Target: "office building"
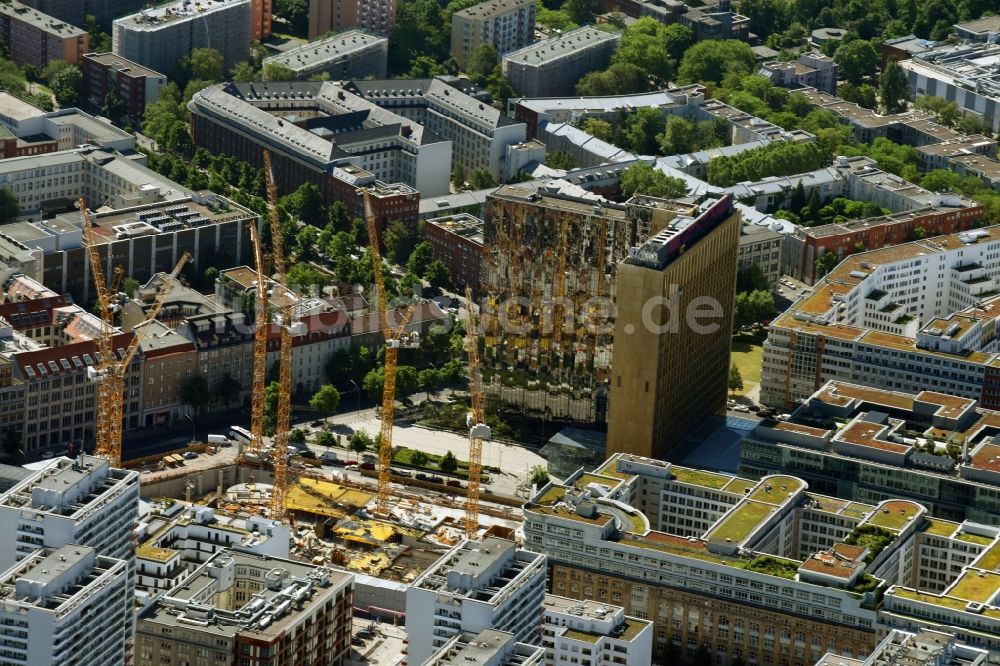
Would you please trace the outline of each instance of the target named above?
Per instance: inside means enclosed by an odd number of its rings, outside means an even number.
[[[199,505],[189,505],[173,500],[155,500],[150,513],[144,516],[137,531],[138,543],[135,554],[136,568],[136,593],[138,602],[143,606],[149,605],[160,592],[167,592],[177,587],[185,576],[221,551],[232,548],[245,552],[279,558],[288,558],[289,552],[290,526],[286,523],[257,516],[238,518],[221,513],[217,515],[212,508]]]
[[[832,95],[836,93],[836,88],[839,75],[839,68],[832,58],[816,51],[801,54],[796,62],[782,62],[774,61],[766,63],[760,70],[760,75],[769,79],[773,85],[793,89],[804,87],[810,87]]]
[[[741,273],[749,270],[753,266],[757,266],[772,287],[776,287],[781,274],[781,250],[785,234],[766,226],[750,224],[742,225],[740,229],[737,270]]]
[[[923,629],[911,632],[893,629],[869,655],[854,659],[849,659],[829,652],[815,666],[892,666],[896,664],[907,664],[933,666],[943,666],[950,664],[965,666],[985,666],[989,659],[989,651],[972,647],[957,639],[954,634],[945,630]]]
[[[432,218],[425,221],[423,227],[424,238],[433,246],[433,258],[441,261],[448,267],[453,285],[461,291],[467,286],[472,288],[474,294],[479,294],[481,286],[481,274],[484,251],[483,244],[483,231],[484,221],[470,214],[461,213],[442,217]]]
[[[74,108],[61,109],[56,111],[46,112],[6,92],[0,92],[0,127],[7,129],[14,140],[14,151],[6,157],[31,156],[88,146],[123,152],[133,152],[135,140],[133,135],[115,127],[106,121]]]
[[[260,167],[263,147],[270,149],[279,193],[292,192],[305,180],[315,183],[328,203],[342,199],[353,212],[361,209],[360,187],[373,187],[386,193],[385,205],[375,211],[393,220],[404,219],[411,206],[414,222],[419,201],[416,190],[423,196],[435,196],[449,191],[452,142],[425,130],[421,124],[363,98],[332,82],[300,82],[296,83],[231,83],[214,85],[195,94],[188,106],[191,112],[194,143],[213,152],[231,155]],[[299,112],[289,118],[282,109],[290,94],[298,99]],[[406,81],[412,86],[420,82]]]
[[[954,45],[944,44],[899,63],[908,77],[908,91],[913,98],[924,96],[940,97],[957,103],[960,113],[980,118],[993,133],[1000,131],[1000,53],[1000,43],[972,43]]]
[[[184,403],[183,387],[188,379],[194,375],[199,366],[196,348],[191,342],[160,321],[154,320],[146,324],[145,336],[139,345],[143,360],[141,381],[143,386],[139,421],[144,428],[174,425],[191,412],[190,406]]]
[[[239,666],[247,662],[309,666],[340,666],[346,663],[350,650],[354,575],[296,561],[234,550],[222,550],[182,579],[178,585],[161,596],[137,616],[135,662],[139,666],[159,666],[166,663],[197,663],[207,655],[212,655],[211,663],[221,666]]]
[[[104,556],[91,547],[75,544],[41,550],[30,555],[0,576],[0,636],[4,663],[37,666],[117,666],[128,661],[127,637],[122,627],[131,627],[131,609],[128,563],[120,559]]]
[[[749,29],[750,19],[731,11],[729,0],[711,0],[695,9],[679,0],[611,0],[603,6],[609,11],[619,11],[632,18],[651,17],[666,25],[677,23],[690,27],[697,41],[706,40],[736,39],[748,42],[751,35]]]
[[[229,71],[237,62],[250,60],[250,44],[253,32],[251,16],[253,2],[268,2],[264,0],[183,0],[171,4],[163,5],[114,20],[112,33],[113,53],[152,70],[172,76],[180,71],[182,59],[198,48],[213,48],[223,56],[225,70]]]
[[[420,665],[451,639],[466,632],[476,634],[486,629],[511,633],[517,641],[534,644],[538,643],[546,580],[544,556],[517,548],[514,542],[496,537],[486,537],[482,541],[462,540],[413,581],[406,595],[406,628],[409,638],[407,660]]]
[[[517,641],[511,633],[489,629],[485,629],[477,633],[465,632],[456,635],[446,642],[426,660],[420,663],[424,666],[541,666],[546,663],[545,652],[542,648]]]
[[[827,651],[851,656],[869,652],[877,643],[875,598],[897,574],[926,512],[915,503],[879,506],[862,505],[813,494],[803,480],[790,476],[769,476],[759,482],[686,468],[627,454],[616,454],[593,473],[576,472],[563,483],[542,487],[524,507],[525,548],[548,557],[550,593],[592,603],[623,607],[625,617],[652,621],[654,659],[691,661],[704,648],[716,664],[787,662],[790,666],[811,665]],[[857,531],[885,534],[878,551],[841,544]]]
[[[616,287],[617,316],[614,325],[614,347],[610,375],[610,397],[607,450],[661,458],[681,443],[694,428],[726,407],[740,223],[740,215],[729,196],[718,199],[708,198],[690,213],[670,220],[666,227],[635,248],[619,266]],[[664,305],[650,317],[649,303],[654,300]]]
[[[22,0],[22,3],[32,7],[39,11],[76,26],[85,27],[86,16],[93,16],[98,24],[106,30],[111,26],[112,20],[118,17],[138,11],[148,4],[145,0]]]
[[[573,95],[575,85],[585,74],[606,68],[621,41],[621,34],[586,27],[582,27],[549,39],[523,47],[504,56],[502,60],[502,72],[517,93],[525,97]]]
[[[955,24],[955,34],[962,40],[981,43],[990,42],[996,43],[1000,35],[1000,18],[996,15],[988,15],[977,19]]]
[[[390,80],[372,81],[356,80],[347,84],[347,89],[371,104],[420,124],[424,129],[450,143],[452,168],[460,165],[468,175],[479,169],[486,169],[496,181],[502,181],[509,177],[509,170],[505,169],[509,148],[523,143],[527,137],[525,124],[511,118],[491,105],[488,92],[465,79],[452,77],[438,77],[430,80]],[[417,186],[422,195],[429,196],[442,193],[424,192],[423,188]]]
[[[309,0],[309,23],[308,38],[312,40],[331,32],[338,32],[355,28],[386,37],[390,36],[395,25],[396,9],[396,0],[363,0],[359,2],[347,0]]]
[[[88,53],[83,56],[80,66],[83,74],[83,97],[89,108],[102,112],[115,94],[121,102],[121,117],[111,119],[116,122],[125,117],[132,126],[138,126],[143,118],[146,106],[158,100],[160,89],[168,82],[165,75],[109,52],[109,53]],[[117,90],[110,98],[108,97],[110,90]]]
[[[476,50],[483,44],[491,45],[499,57],[534,42],[535,14],[535,3],[528,0],[488,0],[455,12],[451,16],[451,55],[462,69],[467,66]]]
[[[763,354],[760,397],[763,404],[786,408],[808,399],[830,379],[916,394],[925,389],[977,400],[988,410],[1000,407],[993,377],[997,347],[993,309],[997,302],[992,290],[1000,268],[994,249],[1000,246],[1000,227],[988,227],[850,255],[771,323]]]
[[[1000,449],[991,441],[1000,431],[1000,414],[980,407],[976,400],[925,390],[916,393],[867,387],[842,381],[829,381],[783,421],[763,420],[741,443],[740,473],[755,478],[779,472],[795,473],[809,482],[811,489],[862,502],[878,502],[896,496],[920,502],[935,516],[956,521],[968,520],[984,524],[1000,524],[1000,491],[993,458]]]
[[[327,73],[331,81],[368,78],[383,78],[387,75],[388,39],[359,30],[349,30],[344,32],[304,44],[264,59],[264,64],[275,63],[284,65],[294,71],[298,80],[304,80],[316,75]]]
[[[51,62],[62,60],[71,64],[79,64],[81,56],[88,51],[89,35],[85,30],[36,10],[20,2],[14,0],[10,2],[0,3],[0,42],[5,46],[13,62],[20,66],[30,65],[40,72]]]
[[[139,472],[109,468],[108,462],[102,458],[85,455],[76,459],[57,458],[48,466],[25,475],[20,468],[14,468],[17,481],[0,495],[0,529],[9,536],[0,547],[0,565],[5,571],[43,548],[51,549],[73,544],[92,547],[98,555],[132,561],[133,537],[139,498]],[[7,465],[0,472],[6,477]]]
[[[545,648],[545,666],[558,666],[579,659],[579,663],[599,664],[606,663],[631,664],[652,664],[653,622],[626,616],[621,606],[546,594],[542,632],[542,644]]]

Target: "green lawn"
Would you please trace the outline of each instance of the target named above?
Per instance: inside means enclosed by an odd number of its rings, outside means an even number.
[[[760,382],[762,359],[762,345],[765,334],[750,335],[742,334],[734,336],[732,344],[732,350],[731,361],[737,365],[744,382],[744,394]]]
[[[772,513],[773,506],[757,502],[749,501],[734,510],[708,537],[724,540],[729,539],[734,543],[739,543],[745,538]]]

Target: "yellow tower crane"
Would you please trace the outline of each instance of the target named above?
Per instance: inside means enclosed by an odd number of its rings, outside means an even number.
[[[191,255],[185,252],[162,286],[144,320],[134,328],[133,338],[125,350],[114,350],[113,339],[115,334],[113,300],[122,272],[120,267],[115,269],[112,284],[106,282],[96,234],[85,203],[81,197],[79,206],[83,219],[83,233],[89,256],[99,306],[101,329],[96,341],[98,355],[97,364],[88,367],[88,378],[97,384],[96,443],[97,455],[106,458],[112,467],[120,467],[122,462],[123,405],[126,373],[131,362],[142,342],[149,324],[158,314],[177,277]]]
[[[269,327],[268,310],[269,306],[267,272],[261,245],[261,240],[255,224],[251,223],[249,230],[254,252],[257,276],[255,307],[255,337],[253,349],[253,367],[251,401],[251,440],[249,444],[249,452],[260,462],[263,449],[266,376],[266,358]]]
[[[274,443],[273,482],[270,507],[272,519],[283,519],[285,512],[285,499],[288,483],[288,443],[290,423],[290,406],[292,355],[292,339],[302,325],[294,321],[292,304],[288,302],[277,316],[280,333],[279,372],[279,386]],[[269,152],[265,150],[263,154],[265,183],[267,192],[272,244],[272,255],[277,284],[285,289],[285,261],[276,188],[274,181]]]
[[[382,271],[382,261],[379,245],[379,236],[376,219],[367,188],[362,190],[369,242],[371,248],[378,307],[378,314],[382,321],[382,328],[385,341],[385,355],[379,448],[379,462],[376,504],[376,514],[386,515],[390,512],[388,507],[390,478],[390,469],[392,458],[392,435],[395,399],[395,383],[399,344],[399,340],[413,312],[412,306],[405,311],[396,330],[391,327]]]
[[[479,368],[478,346],[473,309],[474,304],[471,287],[466,285],[466,308],[467,314],[466,335],[468,351],[471,411],[468,417],[469,437],[468,480],[466,511],[466,533],[468,538],[474,539],[478,529],[479,507],[481,485],[482,457],[483,443],[491,439],[491,429],[485,423],[485,407],[486,399]]]

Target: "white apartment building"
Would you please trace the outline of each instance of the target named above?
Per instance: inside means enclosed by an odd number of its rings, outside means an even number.
[[[124,560],[99,555],[95,548],[79,545],[66,545],[35,552],[0,576],[0,662],[12,666],[119,666],[127,661],[126,628],[132,625],[128,565]]]
[[[84,455],[75,459],[57,458],[48,466],[29,475],[0,495],[0,533],[9,535],[0,545],[0,567],[7,569],[42,548],[58,548],[67,544],[78,544],[94,548],[100,555],[130,561],[132,557],[133,537],[138,513],[139,487],[139,472],[110,468],[106,459]]]
[[[981,400],[983,407],[994,409],[998,400],[983,386],[997,360],[996,313],[993,293],[1000,278],[1000,227],[995,226],[888,247],[849,256],[772,323],[764,348],[761,383],[761,402],[782,408],[805,400],[831,379],[873,387],[916,393],[928,389]]]
[[[484,167],[496,180],[503,180],[508,147],[519,145],[526,140],[526,124],[509,117],[487,102],[481,89],[463,79],[447,81],[441,77],[435,79],[406,81],[396,80],[364,81],[358,80],[350,83],[347,88],[369,102],[413,121],[451,144],[451,166],[461,165],[468,173]],[[424,190],[417,186],[423,196],[427,196]]]
[[[54,150],[61,151],[88,144],[108,150],[126,151],[134,148],[134,136],[105,121],[75,108],[69,108],[48,112],[43,111],[6,92],[0,92],[0,125],[8,129],[21,141],[18,150],[21,154],[30,153],[32,146],[36,146],[43,152]]]
[[[451,42],[451,54],[461,67],[466,67],[475,51],[483,44],[490,44],[499,56],[527,45],[534,41],[535,14],[536,10],[535,3],[530,0],[488,0],[479,4],[452,13]]]
[[[524,97],[550,97],[560,95],[571,96],[578,81],[587,73],[605,68],[620,44],[622,35],[585,26],[565,33],[544,41],[528,45],[504,56],[502,60],[502,72],[515,90]]]
[[[115,20],[112,29],[112,49],[114,53],[155,71],[171,75],[179,71],[179,60],[198,48],[212,48],[222,54],[226,71],[241,61],[249,61],[252,35],[251,22],[251,0],[182,0],[177,2],[148,9]]]
[[[894,666],[898,664],[920,664],[924,666],[985,666],[989,660],[988,651],[970,646],[958,640],[952,632],[929,629],[921,629],[915,632],[896,630],[890,631],[883,641],[866,658],[847,660],[852,666]],[[815,666],[836,666],[844,662],[844,658],[834,654],[827,654]]]
[[[412,582],[406,596],[406,629],[409,636],[408,660],[420,665],[450,640],[465,632],[477,633],[487,628],[512,633],[518,642],[537,643],[546,583],[545,556],[519,549],[513,541],[489,536],[481,541],[463,540]]]
[[[653,623],[649,621],[625,616],[623,607],[586,600],[578,600],[551,594],[546,594],[541,640],[546,654],[545,666],[560,666],[570,663],[586,666],[604,666],[608,664],[652,664]]]
[[[541,666],[546,663],[544,649],[535,645],[530,645],[517,641],[512,633],[490,629],[486,629],[477,633],[467,632],[460,633],[446,642],[428,659],[421,662],[422,666]]]
[[[304,80],[313,75],[325,72],[329,74],[331,80],[346,80],[371,76],[382,78],[386,76],[388,52],[388,39],[359,30],[349,30],[325,38],[309,42],[297,47],[265,58],[262,64],[276,63],[287,66],[294,71],[298,80]]]

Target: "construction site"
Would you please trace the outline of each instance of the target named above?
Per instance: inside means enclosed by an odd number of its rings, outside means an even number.
[[[488,296],[481,315],[484,334],[483,382],[488,394],[537,416],[590,423],[607,421],[608,380],[613,344],[617,265],[629,256],[629,250],[664,228],[671,218],[688,212],[689,206],[651,197],[636,196],[623,203],[579,198],[545,191],[543,187],[531,182],[503,186],[486,197],[484,247],[490,249],[484,258],[482,291]]]
[[[371,245],[378,308],[385,345],[383,390],[377,452],[365,469],[324,470],[320,461],[300,458],[290,446],[292,337],[299,335],[295,309],[270,301],[272,294],[284,293],[286,264],[269,155],[264,152],[265,180],[269,197],[270,247],[266,253],[259,228],[249,227],[258,275],[270,277],[255,282],[253,383],[250,427],[247,438],[192,446],[183,452],[128,463],[140,469],[144,508],[136,539],[140,592],[153,597],[165,579],[169,583],[223,547],[234,545],[264,555],[296,559],[315,565],[335,565],[363,575],[403,583],[411,582],[446,551],[467,537],[500,536],[513,539],[520,524],[520,498],[481,492],[483,444],[491,439],[490,428],[484,425],[485,394],[480,373],[474,314],[470,312],[466,328],[470,402],[466,485],[417,479],[391,468],[396,365],[401,336],[414,308],[405,309],[402,317],[390,317],[382,277],[382,259],[377,242]],[[161,281],[128,350],[116,353],[110,343],[119,330],[114,326],[121,269],[107,280],[85,202],[80,202],[102,324],[98,342],[102,361],[90,379],[97,383],[97,453],[116,466],[122,466],[121,414],[125,372],[151,321],[155,320],[188,257]],[[276,409],[265,406],[268,345],[276,327],[279,331],[278,396]],[[370,239],[381,237],[367,192],[363,195]],[[204,453],[197,466],[184,464]],[[143,572],[150,578],[144,589]]]

